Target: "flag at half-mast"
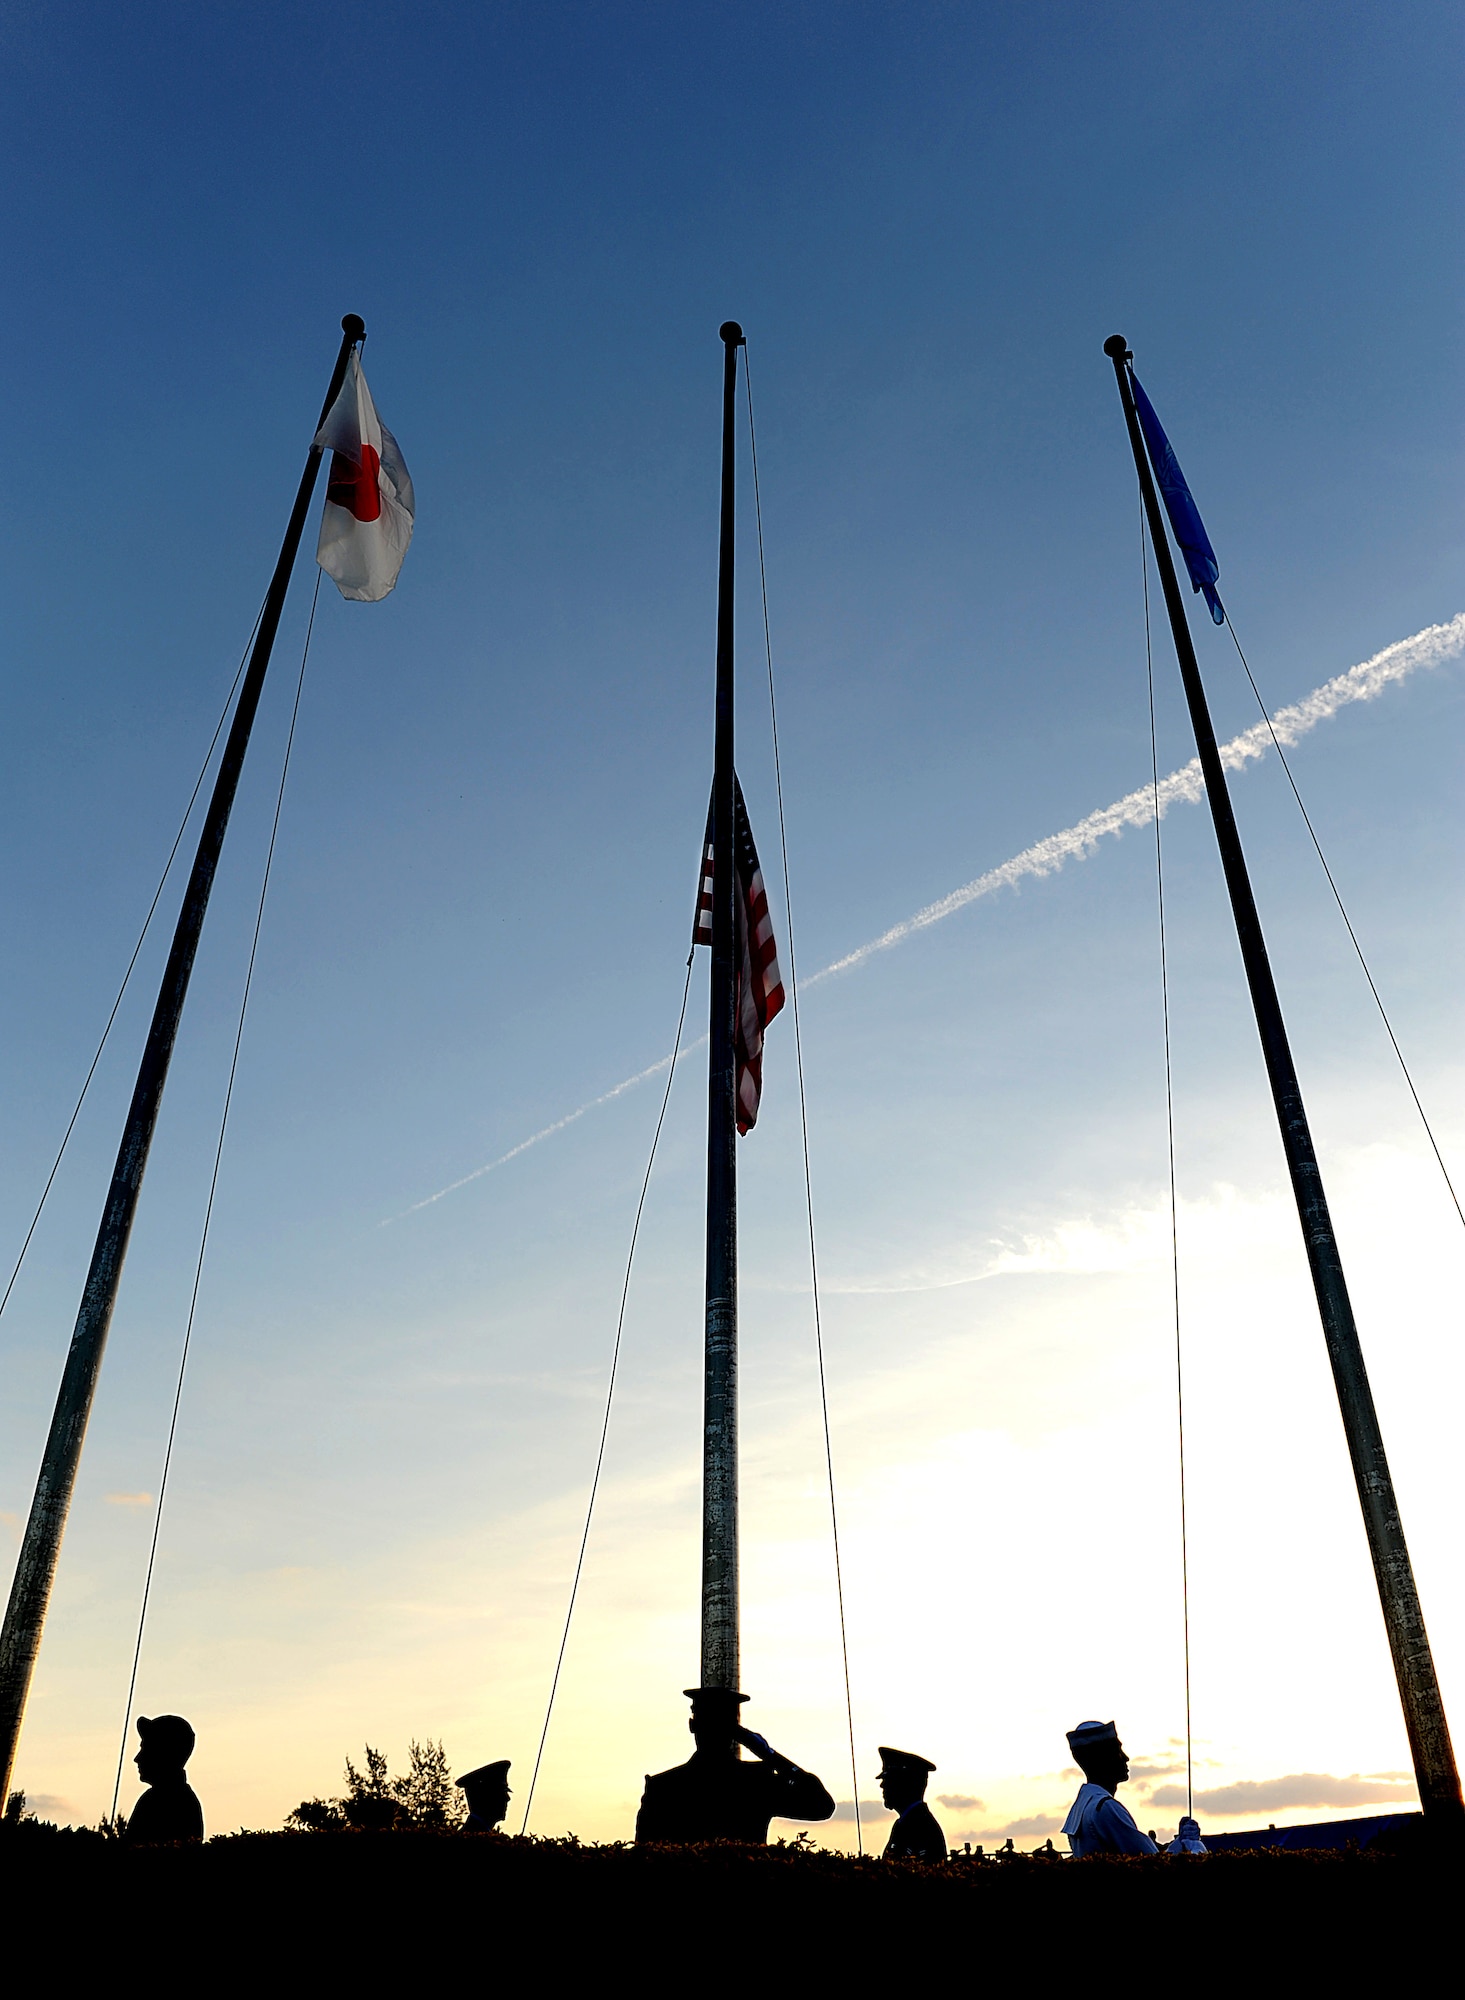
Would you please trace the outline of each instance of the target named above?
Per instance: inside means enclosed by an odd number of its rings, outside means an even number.
[[[1225,613],[1215,586],[1219,575],[1218,561],[1171,444],[1152,405],[1131,367],[1130,380],[1144,437],[1170,523],[1188,569],[1194,591],[1203,593],[1213,621],[1218,625],[1225,623]]]
[[[374,602],[384,598],[394,587],[413,532],[414,488],[395,438],[379,419],[356,352],[352,352],[342,387],[314,441],[332,454],[316,559],[346,599]]]
[[[741,789],[735,778],[734,862],[737,879],[735,957],[737,983],[735,1044],[736,1062],[736,1113],[739,1135],[745,1135],[756,1123],[761,1095],[764,1030],[782,1009],[785,1001],[765,887]],[[693,945],[712,945],[714,840],[713,814],[709,806]]]

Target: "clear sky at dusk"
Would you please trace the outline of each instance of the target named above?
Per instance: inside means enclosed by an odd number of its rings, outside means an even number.
[[[711,759],[721,320],[750,337],[799,964],[806,977],[1149,776],[1136,487],[1104,338],[1129,336],[1221,563],[1221,590],[1265,695],[1278,706],[1465,607],[1460,553],[1460,10],[1410,5],[10,5],[3,8],[5,542],[0,1249],[8,1273],[267,583],[346,310],[368,326],[364,370],[416,484],[417,532],[397,592],[378,607],[321,592],[164,1518],[138,1703],[193,1719],[210,1828],[273,1825],[378,1742],[400,1763],[409,1736],[443,1737],[455,1767],[534,1756],[592,1463],[656,1083],[628,1091],[428,1207],[414,1207],[648,1067],[669,1051],[686,954]],[[1062,1820],[1065,1730],[1111,1713],[1144,1763],[1140,1824],[1173,1826],[1183,1736],[1172,1326],[1153,843],[1144,830],[962,910],[809,990],[803,1020],[861,1795],[892,1740],[936,1762],[953,1838],[1043,1837]],[[1408,1755],[1321,1339],[1213,844],[1202,807],[1165,818],[1190,1469],[1197,1786],[1206,1825],[1284,1822],[1412,1797]],[[15,1779],[62,1818],[96,1819],[110,1795],[140,1588],[255,903],[313,579],[302,559],[232,822],[114,1323]],[[1464,1517],[1455,1473],[1465,1242],[1275,758],[1234,781],[1448,1705],[1465,1731]],[[640,1244],[599,1511],[533,1825],[628,1836],[642,1779],[687,1746],[679,1693],[696,1675],[705,1101],[700,1057],[679,1069]],[[752,1723],[851,1799],[808,1282],[792,1025],[770,1030],[763,1116],[741,1148],[745,1680]],[[1448,1159],[1465,1179],[1460,650],[1318,726],[1293,764]],[[168,891],[0,1333],[0,1528],[17,1545],[181,882]],[[747,458],[741,464],[739,770],[787,940]],[[1257,719],[1227,634],[1194,622],[1223,736]],[[1192,754],[1167,633],[1155,645],[1161,771]],[[693,974],[689,1035],[707,1016],[705,954]]]

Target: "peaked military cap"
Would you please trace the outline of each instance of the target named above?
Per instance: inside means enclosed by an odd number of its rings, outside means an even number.
[[[454,1781],[456,1786],[463,1787],[487,1782],[494,1779],[505,1780],[512,1760],[504,1759],[488,1763],[465,1774]]]
[[[1109,1744],[1118,1744],[1119,1739],[1114,1721],[1086,1720],[1067,1733],[1067,1740],[1071,1750],[1075,1754]]]
[[[746,1694],[720,1687],[700,1687],[683,1690],[684,1696],[692,1701],[694,1706],[718,1700],[740,1704],[748,1701],[750,1697]]]
[[[931,1761],[917,1754],[887,1746],[878,1746],[883,1768],[892,1770],[900,1768],[931,1773],[937,1768]]]
[[[168,1714],[153,1718],[139,1716],[135,1724],[144,1746],[163,1755],[173,1757],[180,1763],[186,1763],[195,1748],[196,1736],[192,1726],[181,1716]]]

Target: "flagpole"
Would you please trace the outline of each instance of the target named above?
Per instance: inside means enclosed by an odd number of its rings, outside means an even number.
[[[1113,362],[1162,585],[1311,1272],[1386,1626],[1421,1803],[1428,1822],[1458,1832],[1465,1815],[1449,1730],[1341,1260],[1248,874],[1128,373],[1131,356],[1123,336],[1113,335],[1103,345]]]
[[[735,966],[734,732],[735,399],[738,349],[744,344],[741,326],[729,321],[719,329],[724,348],[721,496],[717,621],[714,775],[705,1333],[701,1686],[738,1689],[740,1671],[738,1526]]]
[[[0,1801],[7,1797],[24,1712],[89,1417],[148,1156],[217,863],[323,453],[312,443],[261,614],[258,630],[207,812],[157,999],[75,1325],[0,1637]],[[322,424],[342,386],[353,347],[365,337],[364,322],[353,313],[342,320],[343,337],[321,413]]]

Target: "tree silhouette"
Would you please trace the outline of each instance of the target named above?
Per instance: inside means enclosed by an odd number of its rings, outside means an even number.
[[[286,1825],[293,1830],[312,1832],[355,1830],[365,1831],[450,1830],[463,1823],[467,1807],[454,1782],[442,1742],[409,1740],[407,1773],[394,1778],[389,1773],[387,1755],[369,1744],[365,1745],[365,1770],[359,1770],[348,1755],[345,1761],[345,1795],[329,1800],[318,1798],[303,1801],[287,1816]]]

